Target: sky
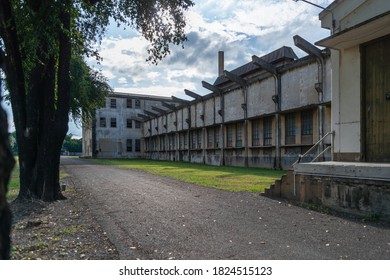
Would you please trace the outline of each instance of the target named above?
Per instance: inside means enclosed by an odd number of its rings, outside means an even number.
[[[188,39],[184,44],[184,49],[179,46],[172,46],[170,55],[160,62],[157,66],[146,62],[148,42],[138,33],[132,29],[120,27],[112,24],[103,39],[97,47],[103,60],[98,66],[93,58],[87,61],[91,66],[102,71],[114,91],[141,94],[150,94],[164,96],[175,96],[181,98],[189,98],[184,95],[184,88],[202,95],[210,93],[200,85],[202,81],[213,83],[218,73],[218,51],[224,51],[225,63],[225,70],[232,70],[251,61],[252,55],[262,56],[283,46],[291,46],[299,57],[307,55],[293,45],[293,35],[299,35],[312,43],[330,35],[331,31],[321,28],[318,15],[322,10],[302,1],[286,0],[194,0],[195,4],[186,14],[187,27],[186,31]],[[70,133],[81,136],[81,124],[70,123]],[[312,0],[311,2],[324,7],[328,6],[333,0]]]

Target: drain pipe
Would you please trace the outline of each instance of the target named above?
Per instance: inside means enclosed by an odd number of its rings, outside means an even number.
[[[319,113],[318,119],[319,125],[319,139],[322,139],[323,135],[324,127],[323,129],[324,124],[323,117],[323,105],[321,105],[323,102],[324,87],[325,75],[325,62],[323,58],[323,54],[321,50],[304,39],[298,35],[295,35],[293,38],[295,45],[310,55],[315,57],[317,61],[318,65],[318,81],[315,85],[315,88],[318,94],[318,100],[320,104],[318,107]]]
[[[281,162],[281,142],[280,123],[281,101],[281,75],[276,66],[273,65],[263,59],[262,59],[254,55],[252,57],[252,63],[258,66],[273,75],[275,82],[275,95],[272,96],[272,99],[275,104],[276,113],[275,118],[276,125],[275,126],[275,133],[276,147],[275,156],[276,160],[275,165],[275,169],[282,169]]]

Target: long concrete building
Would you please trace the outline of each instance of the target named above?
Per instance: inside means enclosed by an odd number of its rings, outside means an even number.
[[[230,71],[224,70],[224,53],[219,51],[218,68],[218,76],[212,84],[203,81],[202,85],[211,92],[203,96],[185,89],[185,93],[193,100],[175,100],[182,103],[178,106],[166,106],[167,113],[161,113],[156,117],[144,121],[144,156],[151,159],[194,162],[215,165],[226,165],[277,168],[290,168],[292,164],[330,130],[331,99],[330,58],[328,49],[321,50],[310,44],[298,36],[294,37],[296,45],[310,54],[299,59],[290,47],[283,47],[261,57],[253,56],[250,62]],[[330,136],[325,142],[325,146],[331,144],[332,140]],[[330,158],[330,152],[323,156]]]

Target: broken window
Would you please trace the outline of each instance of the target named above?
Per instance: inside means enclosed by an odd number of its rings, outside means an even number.
[[[272,145],[272,125],[273,117],[268,117],[264,119],[263,120],[263,133],[264,137],[263,142],[264,146],[268,146]]]
[[[132,99],[131,98],[127,98],[126,103],[126,107],[128,108],[132,108]]]
[[[141,143],[140,139],[136,139],[135,142],[135,152],[140,152],[141,150]]]
[[[295,126],[295,113],[292,113],[285,115],[285,132],[286,136],[285,140],[286,144],[295,144],[296,127]]]
[[[233,147],[233,126],[231,125],[227,125],[226,130],[227,139],[226,146],[229,147]]]
[[[116,108],[117,103],[116,105],[116,99],[112,98],[111,100],[110,98],[110,108]]]
[[[312,110],[308,110],[306,111],[302,111],[301,114],[301,135],[302,135],[301,139],[301,143],[304,144],[312,144],[313,142],[313,112]]]
[[[126,142],[126,151],[129,152],[133,152],[133,150],[132,143],[133,143],[132,139],[127,139]]]
[[[207,143],[207,147],[209,148],[213,148],[214,142],[214,136],[215,138],[214,132],[214,128],[212,127],[210,128],[208,128],[207,133],[207,139],[208,139]]]
[[[116,128],[117,126],[116,118],[111,118],[110,122],[110,126],[113,128]]]
[[[127,119],[126,124],[127,124],[127,128],[132,128],[133,127],[132,124],[132,122],[133,124],[132,119]]]
[[[199,130],[197,132],[197,148],[200,149],[202,148],[202,132],[203,131]]]
[[[100,117],[100,127],[106,127],[106,118],[104,117]]]
[[[135,121],[135,128],[139,129],[140,127],[141,129],[141,122],[136,120]]]
[[[243,127],[242,123],[238,123],[236,126],[236,147],[239,148],[243,146],[243,134],[242,136]]]
[[[219,147],[220,135],[220,127],[215,127],[214,132],[214,140],[215,146],[213,147],[217,148]]]
[[[135,102],[135,108],[140,108],[141,106],[141,101],[138,99],[136,99]]]
[[[198,131],[191,131],[191,149],[195,149],[196,148],[197,132]]]
[[[302,125],[301,132],[302,130],[302,135],[312,135],[313,133],[313,114],[312,110],[308,110],[306,111],[302,111],[301,114],[301,121]]]
[[[252,125],[252,146],[260,146],[260,121],[258,120],[253,120]]]

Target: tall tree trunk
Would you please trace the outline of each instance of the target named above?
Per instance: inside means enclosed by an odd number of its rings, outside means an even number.
[[[10,259],[10,244],[11,216],[11,212],[8,204],[6,199],[6,195],[8,191],[8,185],[11,173],[15,163],[11,150],[9,143],[8,132],[8,125],[6,113],[0,104],[0,259]],[[0,97],[1,95],[1,78],[0,80]],[[0,99],[1,102],[1,96]]]
[[[70,9],[73,0],[65,0],[58,3],[63,6],[59,16],[62,25],[57,30],[59,53],[55,55],[49,52],[49,43],[44,36],[38,44],[36,51],[36,64],[29,72],[29,77],[25,79],[26,74],[22,65],[21,54],[13,11],[9,0],[0,0],[0,30],[7,53],[7,58],[5,70],[13,109],[19,149],[20,177],[20,191],[18,199],[35,198],[47,201],[52,201],[63,198],[59,185],[59,175],[60,155],[62,144],[68,129],[68,117],[70,105],[70,67],[71,53],[70,28],[71,24]],[[32,1],[28,3],[35,12],[48,11],[47,6],[52,5],[50,1]]]

